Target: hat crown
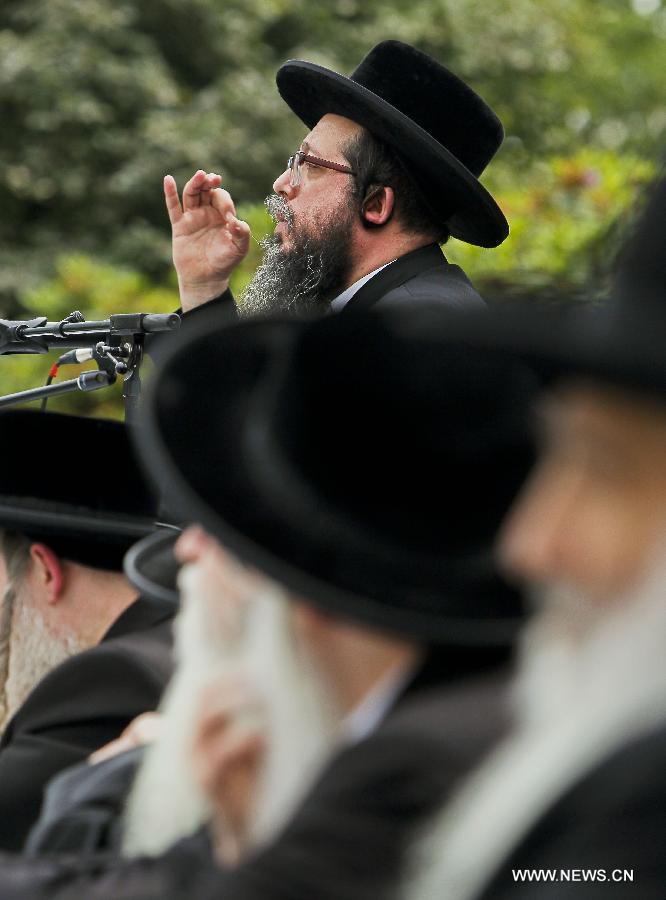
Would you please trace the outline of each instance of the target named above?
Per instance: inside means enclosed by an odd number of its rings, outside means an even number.
[[[0,414],[0,444],[2,448],[2,465],[0,469],[0,529],[16,530],[37,541],[45,541],[61,557],[89,566],[120,571],[124,554],[134,540],[151,530],[156,511],[156,502],[134,456],[125,426],[118,422],[53,413],[19,410]]]
[[[485,247],[497,247],[508,235],[508,223],[500,208],[481,183],[478,177],[501,145],[504,132],[498,118],[486,103],[460,79],[427,55],[402,42],[385,40],[370,51],[350,78],[324,67],[301,60],[289,60],[279,68],[276,79],[281,96],[310,129],[324,116],[331,113],[348,118],[369,131],[376,139],[389,145],[405,163],[412,185],[425,208],[456,238]]]
[[[319,507],[322,503],[349,534],[368,534],[377,554],[386,552],[387,565],[402,554],[406,546],[419,548],[421,566],[429,556],[438,566],[443,559],[489,550],[500,521],[525,474],[531,458],[527,398],[533,397],[534,383],[524,368],[512,361],[475,356],[467,347],[443,347],[441,340],[396,316],[399,331],[411,326],[412,340],[388,330],[350,332],[345,321],[328,322],[305,333],[290,356],[288,369],[276,382],[266,379],[267,394],[257,411],[272,433],[272,457],[280,502],[290,507],[300,485],[316,492]],[[266,472],[263,458],[255,468],[265,485],[274,480],[274,471]],[[435,332],[439,322],[423,312],[423,322]],[[344,359],[337,361],[340,345],[345,344]],[[286,485],[295,495],[281,497]],[[347,451],[352,436],[355,453]]]
[[[192,343],[174,349],[154,387],[143,451],[156,462],[171,505],[185,518],[198,521],[240,557],[336,616],[433,643],[503,643],[510,639],[523,612],[521,598],[501,581],[493,563],[492,542],[499,522],[529,468],[533,453],[527,421],[535,384],[531,371],[503,360],[472,362],[469,349],[449,347],[447,336],[457,317],[424,314],[417,327],[412,309],[408,318],[395,314],[390,323],[374,315],[334,316],[316,322],[248,321],[222,331],[207,320]],[[215,400],[211,409],[185,399],[204,390]],[[207,441],[197,444],[183,438],[206,428]]]
[[[28,410],[3,412],[0,416],[0,436],[3,464],[0,468],[0,503],[10,498],[14,506],[46,506],[66,513],[72,510],[94,514],[102,518],[106,515],[154,519],[156,508],[154,497],[135,459],[125,425],[115,421]]]
[[[424,53],[402,42],[390,40],[376,45],[363,59],[351,76],[351,80],[375,94],[408,117],[447,149],[477,177],[481,174],[501,145],[504,135],[502,124],[494,112],[477,93],[449,70]]]

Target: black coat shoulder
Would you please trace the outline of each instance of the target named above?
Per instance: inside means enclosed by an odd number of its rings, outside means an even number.
[[[0,860],[0,894],[7,900],[48,897],[55,891],[60,900],[74,900],[83,896],[90,900],[112,900],[125,896],[148,900],[210,900],[227,897],[241,900],[380,900],[391,895],[405,860],[409,838],[442,801],[449,790],[498,738],[504,723],[504,681],[497,676],[448,688],[442,686],[406,693],[379,728],[362,741],[343,747],[327,766],[287,826],[271,845],[234,870],[224,871],[216,867],[205,831],[181,841],[160,858],[126,861],[95,858],[60,860],[43,857],[25,862]],[[456,712],[478,701],[477,713],[456,720]]]
[[[663,847],[666,830],[666,725],[650,733],[636,738],[614,752],[559,798],[533,827],[509,858],[502,865],[495,878],[482,895],[482,900],[570,900],[583,896],[588,900],[623,900],[634,896],[643,900],[662,900],[666,883],[666,854]],[[535,883],[516,881],[512,872],[518,869],[554,872],[554,880]],[[561,871],[578,873],[575,881],[562,880]],[[631,880],[613,881],[615,877],[624,879],[626,870]]]
[[[420,303],[439,304],[453,309],[468,310],[485,307],[485,303],[461,268],[448,262],[438,245],[432,244],[408,253],[386,266],[364,284],[344,307],[344,314],[374,308],[382,310]]]

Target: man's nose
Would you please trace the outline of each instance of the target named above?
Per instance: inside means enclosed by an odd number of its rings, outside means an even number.
[[[191,525],[180,535],[174,545],[174,554],[180,563],[192,563],[198,561],[202,555],[212,544],[212,539],[199,525]]]
[[[523,582],[540,583],[565,580],[570,576],[570,562],[567,551],[572,524],[566,495],[556,486],[537,481],[528,484],[523,493],[518,499],[501,529],[497,540],[496,553],[500,566],[510,578]]]
[[[291,171],[289,168],[285,168],[281,175],[274,181],[273,186],[274,192],[283,196],[288,200],[293,197],[297,189],[291,185]]]

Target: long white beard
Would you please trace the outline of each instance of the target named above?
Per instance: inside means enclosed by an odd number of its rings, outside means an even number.
[[[194,567],[185,567],[181,580],[182,610],[177,619],[176,644],[177,670],[161,706],[165,725],[158,740],[148,751],[128,801],[123,846],[124,855],[157,855],[177,840],[191,833],[211,817],[210,805],[194,778],[190,755],[198,710],[197,699],[202,689],[218,678],[226,685],[230,674],[239,675],[265,700],[267,750],[249,823],[249,839],[252,846],[270,839],[290,815],[331,749],[339,717],[334,713],[315,673],[294,645],[285,596],[278,587],[264,580],[249,602],[242,626],[232,621],[223,599],[209,588]]]
[[[288,612],[288,600],[281,594],[274,598],[266,594],[254,609],[255,621],[254,636],[244,655],[247,669],[266,701],[267,750],[248,827],[250,845],[255,847],[270,841],[288,820],[309,788],[340,737],[341,713],[336,707],[314,664],[296,643]]]
[[[623,706],[631,707],[628,697],[633,690],[640,694],[666,674],[666,540],[662,540],[638,585],[606,604],[596,603],[569,586],[552,586],[536,596],[536,606],[543,608],[526,630],[521,642],[518,676],[514,688],[514,706],[517,723],[525,730],[551,727],[561,719],[569,719],[573,710],[593,709],[595,718],[630,716],[629,711],[622,713]]]
[[[513,689],[513,709],[517,723],[526,728],[547,727],[556,718],[567,715],[571,705],[580,694],[585,669],[590,668],[586,680],[590,688],[589,679],[596,672],[603,672],[603,668],[592,649],[597,643],[606,644],[608,629],[615,631],[615,619],[608,620],[608,612],[568,585],[558,585],[535,590],[533,594],[535,608],[539,611],[523,633],[518,648],[518,670]]]
[[[181,592],[181,609],[174,622],[176,669],[159,706],[162,717],[162,729],[158,738],[148,749],[129,795],[125,813],[122,850],[125,855],[157,855],[177,839],[193,832],[209,817],[208,803],[193,774],[190,764],[190,747],[196,719],[196,699],[217,664],[222,649],[214,629],[206,629],[203,610],[186,592]]]
[[[9,721],[37,685],[48,673],[65,660],[84,649],[84,645],[74,633],[67,631],[56,633],[49,628],[43,616],[22,597],[20,589],[13,603],[9,640],[2,651],[7,655],[4,663],[0,663],[0,671],[6,671],[6,678],[1,688],[4,698],[4,713],[0,726],[0,731],[4,730]]]
[[[513,734],[470,777],[417,844],[404,895],[412,900],[428,900],[439,896],[452,900],[472,900],[547,808],[583,775],[624,743],[666,721],[666,565],[662,551],[640,584],[611,607],[600,607],[569,590],[546,591],[544,608],[526,630],[522,643],[520,668],[515,687],[516,726]]]

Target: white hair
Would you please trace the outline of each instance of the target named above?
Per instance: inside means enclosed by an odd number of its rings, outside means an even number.
[[[253,846],[269,840],[288,818],[319,769],[333,743],[337,719],[315,672],[296,646],[288,612],[289,600],[277,585],[264,579],[255,579],[255,587],[242,616],[233,621],[222,598],[209,590],[194,566],[185,566],[181,574],[182,611],[178,614],[176,640],[177,668],[162,705],[165,726],[156,743],[149,749],[130,796],[126,813],[123,852],[127,855],[157,855],[176,840],[193,832],[211,816],[210,804],[194,777],[190,756],[198,711],[197,698],[202,690],[217,679],[226,687],[231,673],[245,677],[264,701],[267,748],[249,824],[249,840]]]
[[[0,733],[4,730],[10,720],[37,684],[55,667],[83,648],[81,642],[71,629],[62,629],[57,632],[50,628],[41,610],[31,603],[25,584],[25,577],[29,567],[31,541],[21,534],[0,530],[0,551],[3,557],[6,573],[6,582],[2,596],[0,612]]]

